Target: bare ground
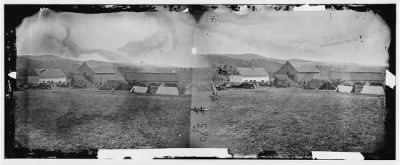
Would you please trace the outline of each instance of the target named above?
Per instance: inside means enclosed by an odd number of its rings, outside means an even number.
[[[113,95],[110,91],[102,91],[90,89],[59,89],[55,90],[35,90],[15,92],[16,106],[15,112],[16,116],[16,132],[15,137],[17,142],[22,146],[31,149],[60,150],[64,152],[73,152],[81,149],[118,148],[161,148],[188,147],[189,140],[190,108],[190,96],[156,96],[134,95],[129,96],[127,91],[115,91]]]

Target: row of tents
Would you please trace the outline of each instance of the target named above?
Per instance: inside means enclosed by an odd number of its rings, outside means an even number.
[[[364,94],[379,95],[383,95],[385,94],[384,90],[382,86],[373,86],[365,85],[365,87],[364,85],[359,93]],[[337,89],[336,90],[337,92],[346,93],[357,93],[359,92],[355,92],[355,86],[338,85]]]
[[[159,86],[157,88],[154,93],[153,91],[155,91],[151,89],[151,87],[135,86],[133,86],[130,91],[130,93],[131,93],[143,94],[152,93],[160,95],[175,95],[175,96],[179,95],[179,92],[177,87],[173,87]],[[185,94],[187,94],[186,92]]]

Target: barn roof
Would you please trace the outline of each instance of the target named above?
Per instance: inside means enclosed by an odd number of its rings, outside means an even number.
[[[86,63],[91,70],[95,73],[116,73],[115,69],[114,68],[114,64],[104,62],[96,61],[88,61],[83,63]]]
[[[289,60],[288,63],[289,63],[294,67],[297,72],[304,72],[315,73],[319,73],[320,71],[317,67],[317,65],[315,63],[307,61],[299,61]]]
[[[35,74],[39,77],[42,78],[61,78],[66,77],[65,73],[62,70],[58,69],[34,69]]]
[[[244,77],[262,77],[269,76],[267,72],[266,72],[264,68],[247,68],[240,67],[236,68],[240,75]]]
[[[126,74],[125,72],[125,77],[126,81],[131,81],[148,82],[177,82],[179,81],[178,77],[176,73],[158,73],[140,72],[127,72]]]

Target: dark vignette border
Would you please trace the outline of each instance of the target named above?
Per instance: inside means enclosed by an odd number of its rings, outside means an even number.
[[[65,153],[54,151],[31,150],[16,145],[14,139],[15,132],[14,117],[15,100],[13,100],[13,91],[16,87],[16,80],[9,77],[8,73],[16,71],[16,49],[15,45],[16,41],[16,29],[25,17],[31,16],[38,12],[42,8],[47,8],[57,12],[99,13],[107,13],[124,11],[135,12],[147,12],[156,11],[154,5],[117,5],[111,8],[107,8],[102,5],[46,5],[28,4],[20,5],[4,4],[4,46],[5,50],[4,59],[4,73],[5,114],[4,118],[5,132],[5,146],[5,158],[47,158],[51,157],[56,158],[81,158],[92,159],[96,158],[97,150],[85,150],[78,153]],[[388,50],[389,54],[389,65],[388,70],[395,75],[396,73],[396,4],[383,4],[377,5],[373,4],[363,5],[353,5],[349,4],[343,5],[325,4],[326,9],[342,10],[346,8],[357,11],[372,11],[380,15],[384,21],[388,24],[391,32],[391,42]],[[363,153],[366,159],[371,159],[394,160],[396,154],[395,129],[396,117],[395,110],[396,96],[395,91],[396,87],[393,89],[385,87],[386,107],[386,113],[385,130],[384,145],[374,153]],[[215,9],[217,6],[205,5],[188,5],[189,12],[198,22],[204,11]],[[291,5],[274,5],[275,10],[290,10],[295,6],[301,6],[296,3]],[[181,5],[164,5],[165,8],[169,8],[169,11],[181,11]],[[239,5],[225,5],[235,11],[239,10]]]

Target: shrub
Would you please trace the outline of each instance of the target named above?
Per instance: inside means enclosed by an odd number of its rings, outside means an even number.
[[[276,87],[280,88],[281,87],[290,87],[290,82],[286,80],[278,80],[276,79],[274,83]]]
[[[310,81],[308,81],[304,87],[306,89],[319,89],[324,83],[328,83],[328,81],[324,80],[313,79]]]
[[[335,87],[336,89],[337,86],[342,84],[345,82],[343,80],[339,79],[334,79],[336,80],[332,80],[330,81],[334,88]]]
[[[384,86],[382,83],[372,82],[368,84],[371,86]]]
[[[319,88],[319,89],[328,90],[335,90],[336,88],[331,82],[327,81],[328,82],[324,82]]]

